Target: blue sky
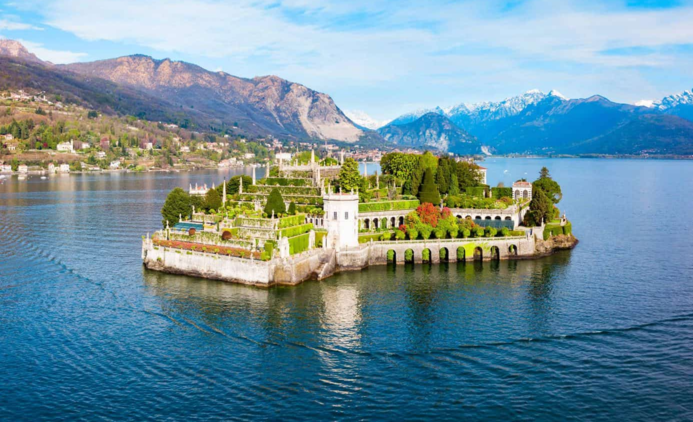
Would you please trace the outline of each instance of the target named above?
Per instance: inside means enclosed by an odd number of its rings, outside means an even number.
[[[331,95],[343,110],[362,110],[379,120],[390,119],[413,109],[508,98],[534,88],[547,92],[554,88],[571,98],[600,94],[620,103],[656,98],[693,88],[693,0],[601,0],[557,1],[539,0],[431,1],[325,0],[116,0],[0,0],[0,37],[18,39],[42,59],[57,62],[88,61],[138,53],[196,63],[210,70],[220,70],[242,77],[274,74]]]

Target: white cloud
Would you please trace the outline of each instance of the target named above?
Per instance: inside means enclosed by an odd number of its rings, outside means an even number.
[[[42,28],[32,25],[21,22],[5,19],[0,19],[0,30],[10,31],[21,30],[42,30]]]
[[[42,44],[24,40],[17,40],[20,42],[26,47],[26,49],[44,61],[48,61],[55,64],[62,64],[71,63],[79,61],[87,56],[87,53],[46,49]]]
[[[619,3],[593,0],[528,0],[507,11],[505,0],[449,2],[396,2],[365,0],[237,0],[230,2],[215,0],[26,0],[27,7],[44,16],[47,24],[91,41],[102,40],[138,45],[166,53],[209,57],[242,76],[273,73],[346,98],[350,107],[369,108],[356,102],[366,93],[379,92],[390,103],[402,103],[402,95],[409,95],[407,101],[446,103],[501,99],[535,86],[565,90],[573,97],[595,93],[622,95],[644,95],[627,93],[625,87],[650,85],[637,69],[673,69],[691,61],[671,46],[693,44],[693,7],[685,6],[667,9],[629,9]]]

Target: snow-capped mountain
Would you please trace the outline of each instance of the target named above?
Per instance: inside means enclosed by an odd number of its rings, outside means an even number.
[[[643,107],[652,108],[654,107],[655,101],[653,100],[640,100],[636,102],[635,101],[634,105]]]
[[[346,111],[345,109],[344,113],[353,123],[364,128],[375,130],[386,125],[388,122],[388,120],[377,120],[368,115],[366,112],[358,110],[352,110]]]
[[[483,121],[500,119],[516,115],[525,110],[528,106],[533,105],[549,97],[565,100],[568,99],[559,92],[552,89],[547,95],[537,89],[528,91],[521,95],[504,99],[504,100],[497,102],[461,103],[455,106],[447,108],[436,107],[431,109],[422,109],[402,115],[395,119],[389,123],[394,125],[411,123],[427,113],[433,112],[446,116],[456,124],[462,127],[470,123],[478,123]]]
[[[434,113],[446,116],[446,111],[440,107],[424,109],[424,108],[408,113],[404,114],[389,122],[388,125],[400,125],[407,124],[413,122],[417,120],[421,117],[429,113]]]
[[[653,105],[655,109],[662,110],[666,110],[674,108],[678,106],[685,105],[693,105],[693,90],[686,90],[681,93],[672,95],[665,97],[660,101],[654,103]]]

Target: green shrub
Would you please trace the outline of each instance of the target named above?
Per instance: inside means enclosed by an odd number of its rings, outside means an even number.
[[[465,188],[465,192],[466,194],[474,197],[483,198],[485,193],[488,188],[488,186],[484,185],[485,186],[469,187]]]
[[[387,253],[387,260],[390,261],[394,261],[395,255],[395,254],[393,250],[388,250]]]
[[[566,222],[566,223],[563,227],[563,233],[566,235],[571,235],[572,233],[572,225],[570,222]]]
[[[507,237],[509,235],[510,231],[507,227],[502,227],[501,230],[501,235],[505,237]]]
[[[295,226],[303,224],[305,221],[305,215],[301,214],[297,214],[299,215],[294,215],[286,217],[280,219],[278,224],[278,228],[283,229],[283,228]]]
[[[478,227],[474,229],[474,230],[475,237],[483,237],[485,233],[483,227]]]
[[[392,233],[388,232],[382,234],[379,239],[382,241],[387,241],[391,240]]]
[[[424,249],[422,253],[422,260],[427,262],[430,261],[430,250],[428,249]]]
[[[462,237],[465,238],[469,238],[471,236],[471,232],[470,229],[463,229],[462,232]]]
[[[448,253],[446,248],[441,248],[440,251],[440,259],[442,260],[446,260],[447,258],[447,253]]]
[[[484,229],[484,235],[487,237],[495,237],[497,233],[497,229],[494,228],[489,226]]]
[[[263,254],[265,254],[268,259],[267,260],[271,259],[273,255],[274,250],[276,246],[276,243],[272,241],[266,241],[264,245],[264,250]]]
[[[458,247],[457,252],[457,260],[461,261],[461,260],[465,259],[465,252],[464,248],[460,247]]]
[[[405,261],[412,261],[413,259],[413,250],[409,249],[408,248],[405,252]]]
[[[421,235],[424,240],[425,240],[429,239],[434,228],[429,225],[421,223],[417,225],[417,229]]]
[[[296,205],[294,201],[291,201],[291,202],[288,209],[288,214],[293,215],[291,216],[296,215]]]
[[[321,247],[323,246],[324,238],[326,237],[327,233],[326,231],[316,231],[315,234],[315,239],[316,247]]]
[[[405,232],[401,230],[397,230],[395,233],[395,236],[397,240],[405,240],[406,236],[406,234]]]
[[[419,234],[418,230],[415,228],[407,228],[407,233],[409,237],[410,240],[415,240],[418,238]]]
[[[435,181],[432,169],[429,168],[425,170],[422,187],[419,193],[419,198],[422,203],[430,203],[436,205],[440,205],[440,194],[438,190],[438,187]]]

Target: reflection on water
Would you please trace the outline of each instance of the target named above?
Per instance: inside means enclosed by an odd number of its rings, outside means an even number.
[[[485,165],[492,175],[533,175],[545,164],[563,187],[562,209],[567,210],[581,243],[575,250],[539,260],[374,267],[292,287],[258,288],[146,271],[139,258],[141,236],[160,227],[160,209],[171,187],[217,182],[232,171],[167,174],[84,175],[5,181],[0,193],[0,420],[290,419],[299,420],[367,419],[618,420],[691,420],[693,380],[693,260],[693,238],[680,225],[693,217],[693,162],[594,160],[504,160],[492,158]],[[678,219],[659,218],[673,213]]]

